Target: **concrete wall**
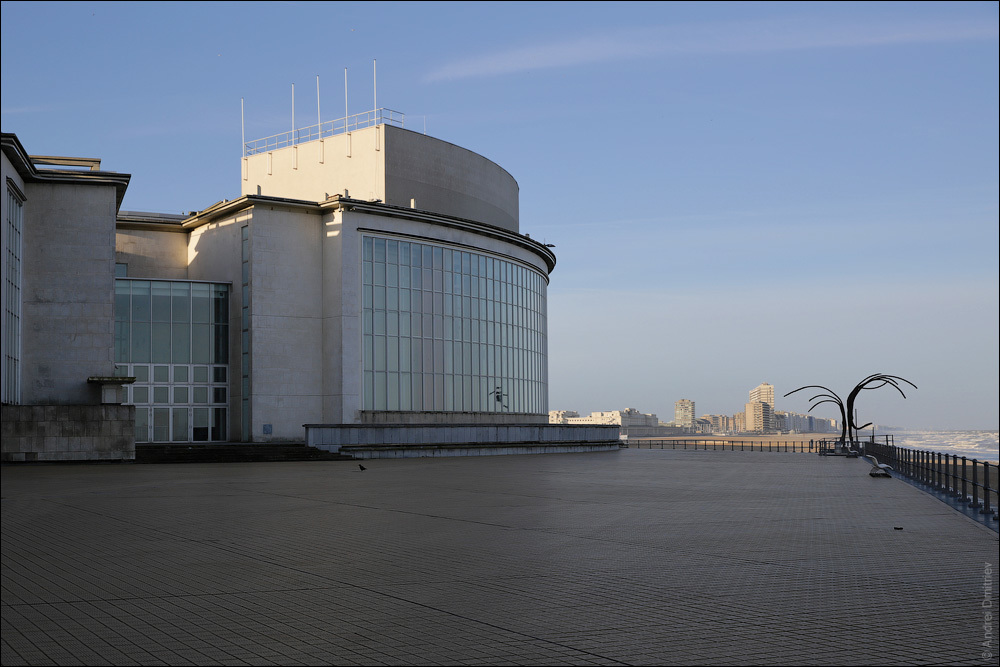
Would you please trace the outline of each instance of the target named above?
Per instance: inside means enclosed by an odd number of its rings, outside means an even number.
[[[248,211],[240,211],[235,214],[199,227],[191,231],[186,248],[189,279],[231,284],[229,320],[229,420],[227,433],[232,441],[239,441],[243,439],[241,419],[242,398],[241,365],[241,310],[242,306],[241,273],[241,226],[249,223],[252,214]]]
[[[316,202],[324,201],[330,196],[348,191],[350,197],[363,200],[384,199],[384,153],[382,145],[382,125],[319,140],[254,155],[243,160],[241,179],[241,195],[262,195]]]
[[[241,194],[271,196],[315,202],[325,201],[330,195],[348,193],[351,198],[367,201],[377,199],[392,205],[417,209],[481,222],[517,232],[519,188],[513,177],[497,164],[471,151],[438,139],[392,126],[382,125],[251,156],[242,161]]]
[[[435,412],[413,411],[361,411],[360,415],[362,424],[398,425],[403,424],[443,424],[447,425],[466,424],[508,424],[512,425],[543,424],[549,424],[547,413],[534,415],[518,413],[472,412]]]
[[[116,232],[115,245],[116,263],[127,263],[128,277],[167,280],[183,280],[188,278],[188,234],[123,229]]]
[[[498,165],[484,157],[466,149],[425,135],[387,125],[385,129],[385,194],[383,201],[388,204],[409,207],[412,198],[415,208],[486,223],[517,232],[519,227],[519,188],[513,177]]]
[[[114,186],[27,183],[23,236],[22,327],[22,404],[100,404],[100,387],[86,382],[89,376],[110,376],[114,374],[114,283],[116,192]]]
[[[322,366],[323,385],[322,420],[326,423],[356,423],[362,394],[361,353],[361,249],[355,227],[344,228],[345,211],[334,211],[324,215],[320,231],[322,247],[322,286],[321,309],[323,321]]]
[[[254,442],[302,441],[302,425],[322,414],[323,372],[323,320],[321,308],[323,285],[322,247],[320,240],[322,216],[318,212],[259,205],[254,207],[251,222],[251,328],[252,438]],[[264,433],[266,423],[271,425],[271,434]]]
[[[585,445],[618,447],[619,433],[617,427],[601,426],[534,425],[464,425],[460,424],[408,425],[354,425],[306,424],[306,441],[309,446],[335,452],[346,446],[394,447],[398,448],[487,446],[492,447],[528,444],[547,445]]]
[[[8,462],[101,460],[106,461],[124,461],[135,460],[134,424],[135,406],[111,405],[43,405],[19,406],[3,405],[2,410],[2,423],[0,429],[0,460]]]

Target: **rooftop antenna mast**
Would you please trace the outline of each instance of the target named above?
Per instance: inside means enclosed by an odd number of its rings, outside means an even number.
[[[246,156],[245,127],[245,105],[244,98],[241,97],[241,135],[242,147],[241,151],[244,159]]]
[[[316,77],[317,103],[318,138],[322,138],[321,114],[320,103],[320,86],[319,77],[317,74]]]
[[[345,67],[344,79],[345,85],[345,133],[349,133],[348,118],[348,91],[347,72],[347,68]]]
[[[295,122],[294,118],[295,114],[295,103],[294,82],[291,85],[291,111],[292,129],[292,133],[291,137],[293,146],[295,143]]]
[[[377,78],[376,59],[373,59],[373,97],[375,116],[375,124],[378,124],[378,120],[379,114],[378,115],[377,94]]]

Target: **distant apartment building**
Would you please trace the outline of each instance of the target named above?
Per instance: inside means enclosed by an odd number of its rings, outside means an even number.
[[[749,392],[749,402],[763,402],[769,404],[773,412],[775,406],[774,397],[774,387],[768,383],[762,383]]]
[[[674,421],[676,426],[687,428],[693,428],[696,417],[695,406],[695,402],[688,399],[681,399],[675,402],[675,417]]]
[[[726,415],[703,415],[701,418],[709,423],[709,432],[716,433],[728,433],[732,431],[732,418]]]
[[[549,411],[549,424],[567,424],[569,423],[568,419],[573,418],[579,418],[580,414],[576,411],[564,410],[559,410],[555,411]]]
[[[733,433],[741,433],[747,431],[746,424],[747,423],[745,410],[732,415],[731,424],[731,429]]]
[[[745,431],[755,433],[767,433],[775,431],[774,426],[773,411],[771,405],[764,401],[751,401],[745,405]]]
[[[796,433],[821,433],[838,432],[837,420],[833,419],[815,417],[810,415],[783,411],[775,411],[775,429],[781,432]]]
[[[654,414],[644,414],[633,408],[628,408],[623,410],[592,412],[588,417],[567,417],[567,424],[583,424],[616,425],[623,427],[655,427],[659,425],[658,417]]]
[[[810,417],[810,432],[819,433],[840,433],[840,427],[836,419],[812,417]]]

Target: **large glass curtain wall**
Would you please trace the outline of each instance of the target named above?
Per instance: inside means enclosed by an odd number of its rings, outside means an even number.
[[[0,401],[5,404],[20,404],[21,292],[21,261],[23,222],[23,198],[8,186],[7,195],[6,219],[3,228],[2,257],[2,278],[2,352],[0,356],[2,367],[0,374]]]
[[[228,342],[229,338],[229,285],[183,281],[153,281],[117,278],[115,309],[115,349],[116,371],[120,376],[135,376],[135,383],[127,387],[127,403],[136,405],[136,442],[172,442],[223,441],[227,439],[229,392]]]
[[[538,271],[498,257],[442,246],[370,236],[363,236],[363,336],[364,410],[509,412],[538,414],[547,412],[546,278]]]

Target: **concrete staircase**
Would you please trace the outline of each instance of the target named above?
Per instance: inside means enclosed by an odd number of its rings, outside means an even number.
[[[135,463],[197,463],[220,462],[270,462],[293,461],[351,461],[353,457],[329,452],[301,444],[198,443],[154,444],[140,443],[136,445]]]

